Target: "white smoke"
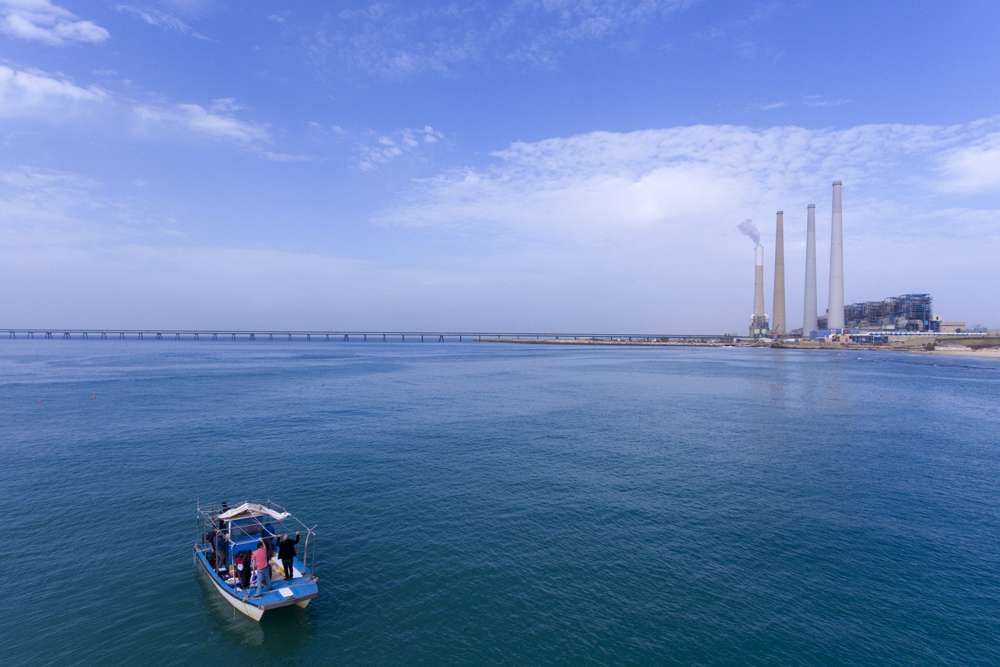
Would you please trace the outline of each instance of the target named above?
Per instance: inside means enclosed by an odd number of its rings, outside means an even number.
[[[760,233],[758,229],[751,219],[746,219],[737,226],[740,232],[744,234],[754,241],[755,245],[760,245]]]

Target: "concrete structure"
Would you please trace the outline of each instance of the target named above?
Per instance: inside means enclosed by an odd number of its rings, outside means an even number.
[[[935,331],[940,318],[933,316],[931,295],[926,293],[913,293],[886,298],[881,300],[848,304],[844,309],[846,327],[852,329],[913,331]]]
[[[805,277],[804,309],[803,318],[803,334],[807,336],[818,329],[817,305],[816,268],[816,240],[815,217],[815,204],[809,204],[807,210],[807,231]]]
[[[966,323],[961,321],[949,321],[939,320],[936,329],[939,333],[964,333],[967,329]]]
[[[763,247],[758,243],[755,247],[754,305],[750,326],[750,336],[755,338],[767,335],[769,331],[767,314],[765,314],[764,297],[764,271],[763,267],[764,259]]]
[[[783,223],[783,211],[778,210],[776,214],[775,259],[771,332],[776,336],[782,336],[786,334],[784,258]]]
[[[844,282],[843,249],[842,184],[842,182],[838,180],[833,182],[832,215],[829,278],[829,296],[827,316],[829,330],[841,330],[845,328],[844,313]]]

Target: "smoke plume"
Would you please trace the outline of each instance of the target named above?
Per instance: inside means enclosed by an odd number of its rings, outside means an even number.
[[[751,219],[746,219],[737,226],[740,232],[749,237],[756,245],[760,245],[760,232]]]

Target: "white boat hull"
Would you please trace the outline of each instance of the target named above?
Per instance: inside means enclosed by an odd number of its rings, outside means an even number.
[[[204,571],[204,568],[199,565],[199,569],[201,569],[222,598],[239,611],[255,621],[259,622],[264,614],[265,610],[257,606],[238,600],[222,588],[211,575]]]

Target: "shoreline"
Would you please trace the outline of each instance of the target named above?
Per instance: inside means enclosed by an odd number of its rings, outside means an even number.
[[[979,349],[962,346],[939,346],[931,351],[919,346],[896,346],[849,344],[845,345],[819,344],[791,344],[787,343],[769,344],[735,343],[695,341],[600,340],[596,339],[540,339],[484,338],[478,342],[489,343],[568,346],[665,347],[720,348],[758,348],[792,350],[847,351],[872,351],[888,353],[907,353],[934,356],[956,356],[995,361],[1000,361],[1000,347],[979,348]]]

